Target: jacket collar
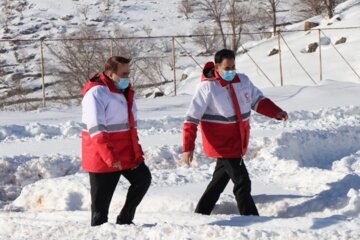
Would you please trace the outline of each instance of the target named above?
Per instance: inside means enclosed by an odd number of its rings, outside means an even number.
[[[87,82],[83,88],[82,90],[82,94],[83,96],[92,88],[96,86],[104,86],[105,84],[100,78],[100,76],[97,72],[91,79],[87,81]]]
[[[133,96],[134,92],[134,91],[131,85],[129,85],[129,87],[127,91],[125,93],[118,89],[115,85],[113,81],[103,72],[101,74],[97,73],[86,83],[82,91],[82,95],[85,95],[92,87],[99,86],[107,86],[110,91],[110,92],[124,94],[125,96],[127,92],[131,92]]]
[[[227,86],[230,83],[238,83],[242,81],[240,79],[237,73],[235,77],[231,82],[229,82],[223,79],[215,69],[215,63],[213,62],[209,62],[207,63],[206,63],[203,69],[203,72],[201,77],[201,81],[211,81],[215,80],[219,81],[220,85],[223,87]]]

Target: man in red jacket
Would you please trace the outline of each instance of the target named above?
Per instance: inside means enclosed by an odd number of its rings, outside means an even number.
[[[111,57],[106,63],[104,72],[96,75],[88,81],[83,90],[82,113],[82,121],[86,126],[82,133],[82,161],[83,169],[89,172],[91,189],[91,225],[96,226],[101,224],[107,222],[110,203],[114,192],[120,177],[122,175],[129,181],[131,185],[128,191],[125,203],[121,212],[118,216],[116,222],[118,224],[132,224],[136,209],[146,193],[151,183],[151,174],[148,168],[144,163],[143,152],[138,140],[136,125],[137,115],[137,110],[134,96],[134,92],[129,82],[129,77],[130,71],[129,64],[130,60],[122,57]]]
[[[204,150],[207,156],[213,158],[217,158],[215,170],[211,181],[207,187],[198,204],[195,211],[197,213],[209,215],[230,179],[233,181],[234,185],[233,191],[236,199],[239,211],[241,215],[259,215],[251,194],[251,182],[243,158],[247,150],[250,134],[250,121],[251,109],[268,117],[286,121],[288,117],[287,113],[281,109],[269,99],[265,97],[259,89],[255,87],[246,75],[236,72],[235,67],[235,54],[232,50],[223,49],[215,54],[215,63],[209,61],[205,66],[203,71],[202,80],[197,89],[193,97],[186,115],[183,132],[183,159],[188,165],[192,162],[198,123],[200,123]]]

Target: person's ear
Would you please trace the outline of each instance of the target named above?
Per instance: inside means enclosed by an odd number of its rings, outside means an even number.
[[[112,78],[114,78],[113,74],[114,76],[114,72],[110,70],[109,69],[108,75],[113,81],[114,79]]]
[[[219,74],[222,70],[221,67],[221,63],[219,63],[215,65],[215,69]]]

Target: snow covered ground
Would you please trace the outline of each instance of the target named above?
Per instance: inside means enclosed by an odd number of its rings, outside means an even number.
[[[110,208],[109,223],[93,228],[89,226],[90,213],[89,176],[81,170],[80,108],[50,109],[26,113],[16,112],[1,112],[0,139],[0,197],[1,201],[0,220],[0,239],[212,239],[358,239],[360,234],[360,119],[359,84],[326,80],[319,86],[309,87],[293,86],[263,89],[265,93],[283,108],[289,111],[290,119],[288,123],[280,123],[254,113],[252,121],[252,137],[246,162],[253,182],[253,195],[262,217],[244,217],[238,215],[231,182],[221,197],[211,216],[202,216],[193,213],[196,204],[211,177],[215,162],[204,156],[199,137],[194,164],[190,168],[181,163],[181,136],[183,116],[191,98],[189,94],[173,97],[139,100],[140,119],[139,126],[140,138],[145,150],[146,162],[151,169],[153,177],[152,186],[138,210],[135,220],[136,226],[115,226],[115,219],[124,202],[128,183],[122,179],[117,188]]]

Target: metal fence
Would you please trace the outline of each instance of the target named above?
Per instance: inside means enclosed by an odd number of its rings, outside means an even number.
[[[166,83],[173,83],[173,89],[162,94],[177,95],[177,83],[186,78],[186,69],[200,69],[207,60],[212,60],[212,54],[200,53],[193,40],[203,37],[215,35],[179,35],[177,36],[155,36],[111,38],[52,38],[30,39],[0,39],[0,110],[29,110],[61,103],[68,105],[78,104],[81,97],[79,90],[74,86],[81,86],[95,71],[101,71],[104,62],[110,56],[122,54],[129,49],[134,50],[126,53],[132,58],[133,85],[137,88],[145,90],[145,94],[151,95],[151,92],[146,93],[146,89],[157,87],[161,90],[161,86]],[[358,55],[342,52],[341,44],[336,46],[332,38],[343,36],[342,31],[347,31],[346,37],[351,40],[351,35],[349,31],[359,31],[360,27],[351,27],[347,28],[324,28],[320,29],[279,31],[277,35],[269,39],[260,42],[255,46],[261,46],[268,51],[273,50],[274,55],[269,58],[269,52],[262,52],[260,56],[252,51],[253,45],[239,43],[238,58],[246,69],[253,68],[258,75],[251,76],[256,85],[258,80],[271,86],[283,86],[291,83],[290,79],[303,74],[305,84],[318,84],[324,79],[337,74],[335,69],[326,67],[329,62],[347,65],[344,69],[360,82],[360,68],[357,64],[360,60]],[[306,55],[307,49],[297,49],[295,36],[290,33],[304,33],[301,37],[307,39],[306,43],[316,43],[315,51]],[[271,35],[271,32],[242,32],[243,39],[258,39],[262,36]],[[327,56],[330,49],[337,54],[338,59],[331,59]],[[317,64],[316,71],[313,66]],[[226,36],[231,37],[231,33]]]

